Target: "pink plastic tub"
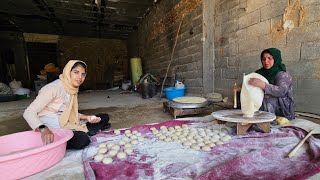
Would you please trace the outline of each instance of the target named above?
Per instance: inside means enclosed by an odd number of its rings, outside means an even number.
[[[46,169],[54,165],[63,159],[65,155],[66,147],[66,142],[73,136],[73,132],[71,130],[61,129],[51,129],[54,134],[54,142],[47,145],[43,145],[40,132],[31,131],[27,131],[3,136],[0,137],[0,179],[17,179],[25,177],[37,173]]]

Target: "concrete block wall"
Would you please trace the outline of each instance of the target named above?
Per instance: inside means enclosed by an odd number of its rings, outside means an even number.
[[[279,48],[282,52],[282,58],[288,70],[294,78],[294,100],[296,104],[296,110],[320,114],[320,97],[317,92],[320,90],[320,17],[317,12],[320,10],[320,4],[318,1],[302,0],[258,0],[216,0],[214,8],[215,12],[215,22],[214,27],[215,31],[214,38],[215,51],[214,70],[214,83],[215,91],[221,93],[232,101],[232,97],[231,86],[236,82],[240,84],[242,81],[242,74],[253,72],[261,67],[259,56],[262,50],[271,47]]]
[[[130,53],[142,57],[143,73],[150,73],[160,77],[164,77],[166,72],[167,67],[170,60],[172,51],[175,41],[178,28],[183,15],[182,25],[178,36],[171,66],[169,70],[168,77],[186,80],[184,81],[187,88],[187,93],[196,94],[203,94],[203,79],[202,64],[203,57],[202,30],[203,26],[202,5],[202,0],[178,0],[174,1],[170,0],[161,0],[151,11],[141,23],[138,29],[136,41],[138,47],[135,53]],[[173,85],[173,81],[167,83]],[[135,48],[128,47],[130,50]],[[131,45],[135,43],[127,43]]]

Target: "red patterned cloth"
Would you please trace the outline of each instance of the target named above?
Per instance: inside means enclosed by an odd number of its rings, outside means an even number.
[[[150,140],[149,147],[144,148],[144,151],[134,150],[135,153],[124,160],[115,159],[112,164],[106,165],[94,161],[88,154],[87,149],[83,152],[83,161],[86,179],[117,179],[121,180],[140,179],[166,179],[189,178],[202,180],[207,179],[304,179],[320,172],[320,140],[315,135],[309,139],[310,147],[307,151],[302,147],[291,159],[285,157],[294,147],[308,133],[302,129],[296,127],[276,128],[272,128],[272,133],[262,133],[251,131],[246,136],[233,136],[232,140],[225,144],[216,146],[210,152],[200,151],[195,151],[179,144],[174,145],[172,151],[179,149],[189,155],[186,159],[181,160],[176,157],[184,155],[178,153],[171,158],[179,160],[169,164],[161,164],[162,157],[152,156],[148,153],[148,148],[152,149],[152,143],[158,141],[152,139],[152,135],[150,132],[150,127],[170,126],[180,125],[186,123],[190,123],[190,121],[179,121],[173,120],[157,124],[138,126],[129,129],[140,131],[146,138]],[[114,136],[111,131],[106,133],[99,133],[93,140],[92,146],[97,146],[96,140],[100,137],[108,137]],[[171,150],[168,143],[168,147],[164,147],[169,154]]]

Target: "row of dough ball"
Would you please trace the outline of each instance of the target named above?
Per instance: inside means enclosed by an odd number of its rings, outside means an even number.
[[[130,134],[138,136],[138,137],[141,136],[141,133],[138,131],[133,130],[135,131],[127,130],[126,130],[125,129],[124,134]],[[117,129],[118,130],[114,130],[114,134],[119,135],[121,134],[121,131]]]
[[[206,134],[211,135],[215,134],[219,134],[222,136],[223,136],[229,132],[226,130],[221,130],[206,128],[195,128],[193,127],[189,128],[188,125],[183,124],[182,126],[178,126],[172,127],[167,128],[166,126],[161,126],[159,129],[159,130],[154,127],[150,128],[153,134],[160,132],[172,133],[176,133],[176,134],[192,132],[193,133],[197,133],[202,136],[206,136]]]
[[[101,162],[101,161],[105,164],[109,164],[113,162],[113,161],[112,157],[116,157],[115,156],[120,159],[122,159],[126,158],[127,154],[129,155],[132,154],[133,150],[132,145],[130,144],[126,144],[123,146],[123,150],[121,150],[121,147],[117,144],[111,143],[105,144],[107,143],[100,143],[99,146],[98,153],[94,156],[94,160],[97,162]]]
[[[192,149],[199,150],[201,149],[205,151],[210,151],[213,146],[222,144],[228,141],[232,138],[231,137],[226,130],[222,131],[203,128],[190,128],[186,125],[182,125],[180,128],[180,126],[170,127],[168,128],[162,125],[158,131],[155,127],[151,128],[150,129],[155,136],[160,140],[167,142],[173,141],[182,144],[186,146],[190,146]]]
[[[130,130],[126,130],[125,132],[125,136],[116,144],[111,142],[112,143],[100,143],[98,147],[99,147],[98,152],[93,159],[97,162],[101,162],[105,164],[109,164],[113,162],[112,157],[116,156],[117,158],[122,159],[126,158],[127,154],[129,155],[132,154],[133,150],[133,145],[135,145],[142,141],[144,141],[144,137],[142,137],[140,132],[136,131],[132,131],[132,135]],[[121,152],[121,146],[123,146],[123,150]],[[119,132],[115,132],[115,134],[117,133]],[[128,134],[130,133],[131,135]],[[137,136],[132,136],[135,135]]]

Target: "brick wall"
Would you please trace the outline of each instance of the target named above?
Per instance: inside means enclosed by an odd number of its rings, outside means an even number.
[[[320,17],[317,12],[320,10],[320,5],[318,1],[300,0],[288,1],[290,0],[279,0],[275,1],[269,0],[227,0],[216,0],[214,9],[216,13],[214,27],[215,31],[214,40],[215,45],[214,76],[214,82],[215,91],[219,92],[226,96],[232,97],[231,86],[236,82],[241,83],[243,73],[249,73],[254,71],[261,67],[259,56],[261,51],[266,48],[273,47],[279,48],[282,52],[282,58],[288,70],[294,78],[295,89],[294,90],[296,106],[296,110],[317,113],[319,114],[320,98],[318,94],[320,87],[320,33],[319,29],[320,21]]]
[[[201,40],[202,36],[202,23],[203,19],[202,12],[202,0],[174,0],[162,0],[156,5],[141,23],[138,29],[136,41],[138,46],[135,55],[140,56],[142,60],[143,69],[144,73],[151,73],[157,76],[164,77],[171,55],[179,25],[183,16],[182,24],[180,32],[178,36],[177,43],[168,76],[172,78],[183,79],[187,88],[187,93],[198,94],[202,94],[203,90],[203,73],[202,69],[203,51],[203,45]],[[168,84],[174,84],[171,80]]]

